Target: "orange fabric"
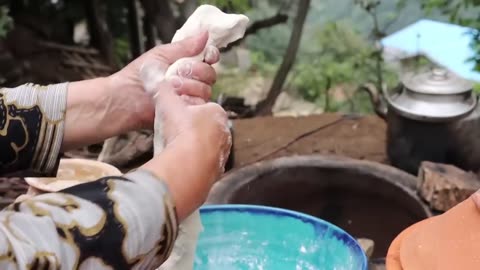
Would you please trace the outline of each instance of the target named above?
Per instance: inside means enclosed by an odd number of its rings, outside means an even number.
[[[418,223],[401,233],[392,244],[388,252],[387,259],[387,270],[450,270],[454,269],[471,270],[475,270],[480,269],[480,213],[473,199],[480,195],[475,195],[443,214]]]
[[[410,234],[427,221],[428,220],[424,220],[424,221],[419,222],[411,226],[406,229],[396,237],[390,246],[387,254],[386,261],[386,266],[388,270],[403,270],[403,269],[400,257],[400,250],[404,240],[406,236]]]

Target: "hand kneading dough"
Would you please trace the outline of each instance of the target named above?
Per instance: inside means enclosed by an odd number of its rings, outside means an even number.
[[[244,36],[249,20],[247,16],[234,14],[226,14],[214,6],[206,5],[201,5],[189,18],[182,28],[177,31],[172,41],[173,42],[179,41],[192,36],[202,31],[209,31],[209,38],[206,44],[222,48]],[[196,210],[193,214],[183,221],[179,228],[179,234],[175,243],[172,253],[168,259],[158,270],[192,270],[193,268],[196,248],[199,234],[203,229],[200,218],[200,212]],[[162,120],[157,108],[155,123],[154,148],[155,155],[163,150],[164,144]],[[177,71],[182,64],[194,61],[203,61],[205,54],[205,50],[197,56],[189,58],[184,58],[179,60],[170,66],[166,72],[165,77],[176,75]]]
[[[249,20],[245,15],[237,14],[226,14],[216,7],[209,5],[202,5],[196,9],[194,13],[190,16],[182,28],[177,31],[171,42],[177,42],[197,34],[202,31],[209,31],[209,37],[206,48],[211,45],[219,48],[223,48],[227,46],[231,43],[240,39],[244,36]],[[181,64],[193,61],[203,61],[205,55],[206,47],[201,53],[193,57],[179,59],[168,68],[166,72],[154,63],[145,63],[141,70],[141,76],[147,92],[153,95],[157,92],[156,85],[169,76],[176,75]]]

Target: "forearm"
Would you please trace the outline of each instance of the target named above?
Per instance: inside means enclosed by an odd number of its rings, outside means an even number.
[[[0,89],[0,175],[54,176],[57,169],[64,131],[64,122],[67,94],[67,84],[61,84],[46,86],[28,84],[13,88]]]
[[[100,78],[96,79],[69,83],[67,106],[65,122],[65,134],[64,138],[63,149],[70,149],[101,142],[108,138],[125,133],[133,129],[139,124],[135,122],[134,108],[130,108],[134,102],[127,98],[123,99],[118,98],[122,89],[116,89],[108,78]]]
[[[207,174],[203,173],[215,170],[207,170],[198,167],[205,163],[198,162],[197,158],[202,155],[194,152],[204,153],[203,158],[208,159],[208,153],[200,148],[194,138],[186,140],[180,140],[176,141],[170,145],[158,156],[149,162],[142,166],[142,168],[152,172],[160,178],[165,179],[166,183],[171,191],[175,203],[177,207],[177,213],[180,223],[195,211],[204,203],[209,192],[216,178],[213,173]],[[199,179],[205,179],[200,182]]]
[[[123,177],[107,178],[67,189],[59,193],[44,194],[11,206],[5,211],[0,213],[0,243],[0,264],[0,269],[9,269],[8,264],[20,267],[37,265],[37,269],[44,269],[48,261],[52,265],[58,265],[63,269],[73,269],[73,265],[80,269],[105,269],[105,265],[109,269],[155,269],[168,257],[177,235],[177,222],[174,205],[166,185],[160,180],[146,173],[134,172]]]
[[[114,85],[107,77],[91,80],[46,86],[30,84],[23,85],[16,88],[6,88],[0,90],[0,150],[0,175],[31,176],[55,176],[59,160],[60,151],[100,142],[106,139],[140,127],[140,123],[136,123],[135,112],[141,111],[141,108],[132,108],[136,103],[127,98],[119,98],[121,87]],[[134,98],[136,97],[122,92],[122,96]]]

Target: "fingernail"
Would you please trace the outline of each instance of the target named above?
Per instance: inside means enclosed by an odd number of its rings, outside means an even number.
[[[193,70],[193,63],[191,62],[185,62],[187,63],[183,63],[179,68],[177,72],[179,76],[188,78],[191,77]]]
[[[168,78],[169,83],[171,84],[173,88],[178,89],[182,87],[183,83],[182,79],[180,77],[174,76],[172,76]]]

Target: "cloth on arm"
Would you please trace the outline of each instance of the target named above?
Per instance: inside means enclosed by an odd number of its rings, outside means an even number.
[[[0,270],[25,269],[94,269],[98,270],[109,269],[154,269],[164,262],[170,253],[178,231],[178,224],[174,204],[167,187],[162,181],[146,171],[136,171],[121,177],[112,177],[70,188],[58,193],[44,194],[10,206],[0,214]]]
[[[0,175],[19,176],[29,176],[50,177],[55,175],[58,168],[60,152],[64,134],[64,123],[66,108],[68,83],[45,86],[27,84],[14,88],[6,88],[0,89]]]

